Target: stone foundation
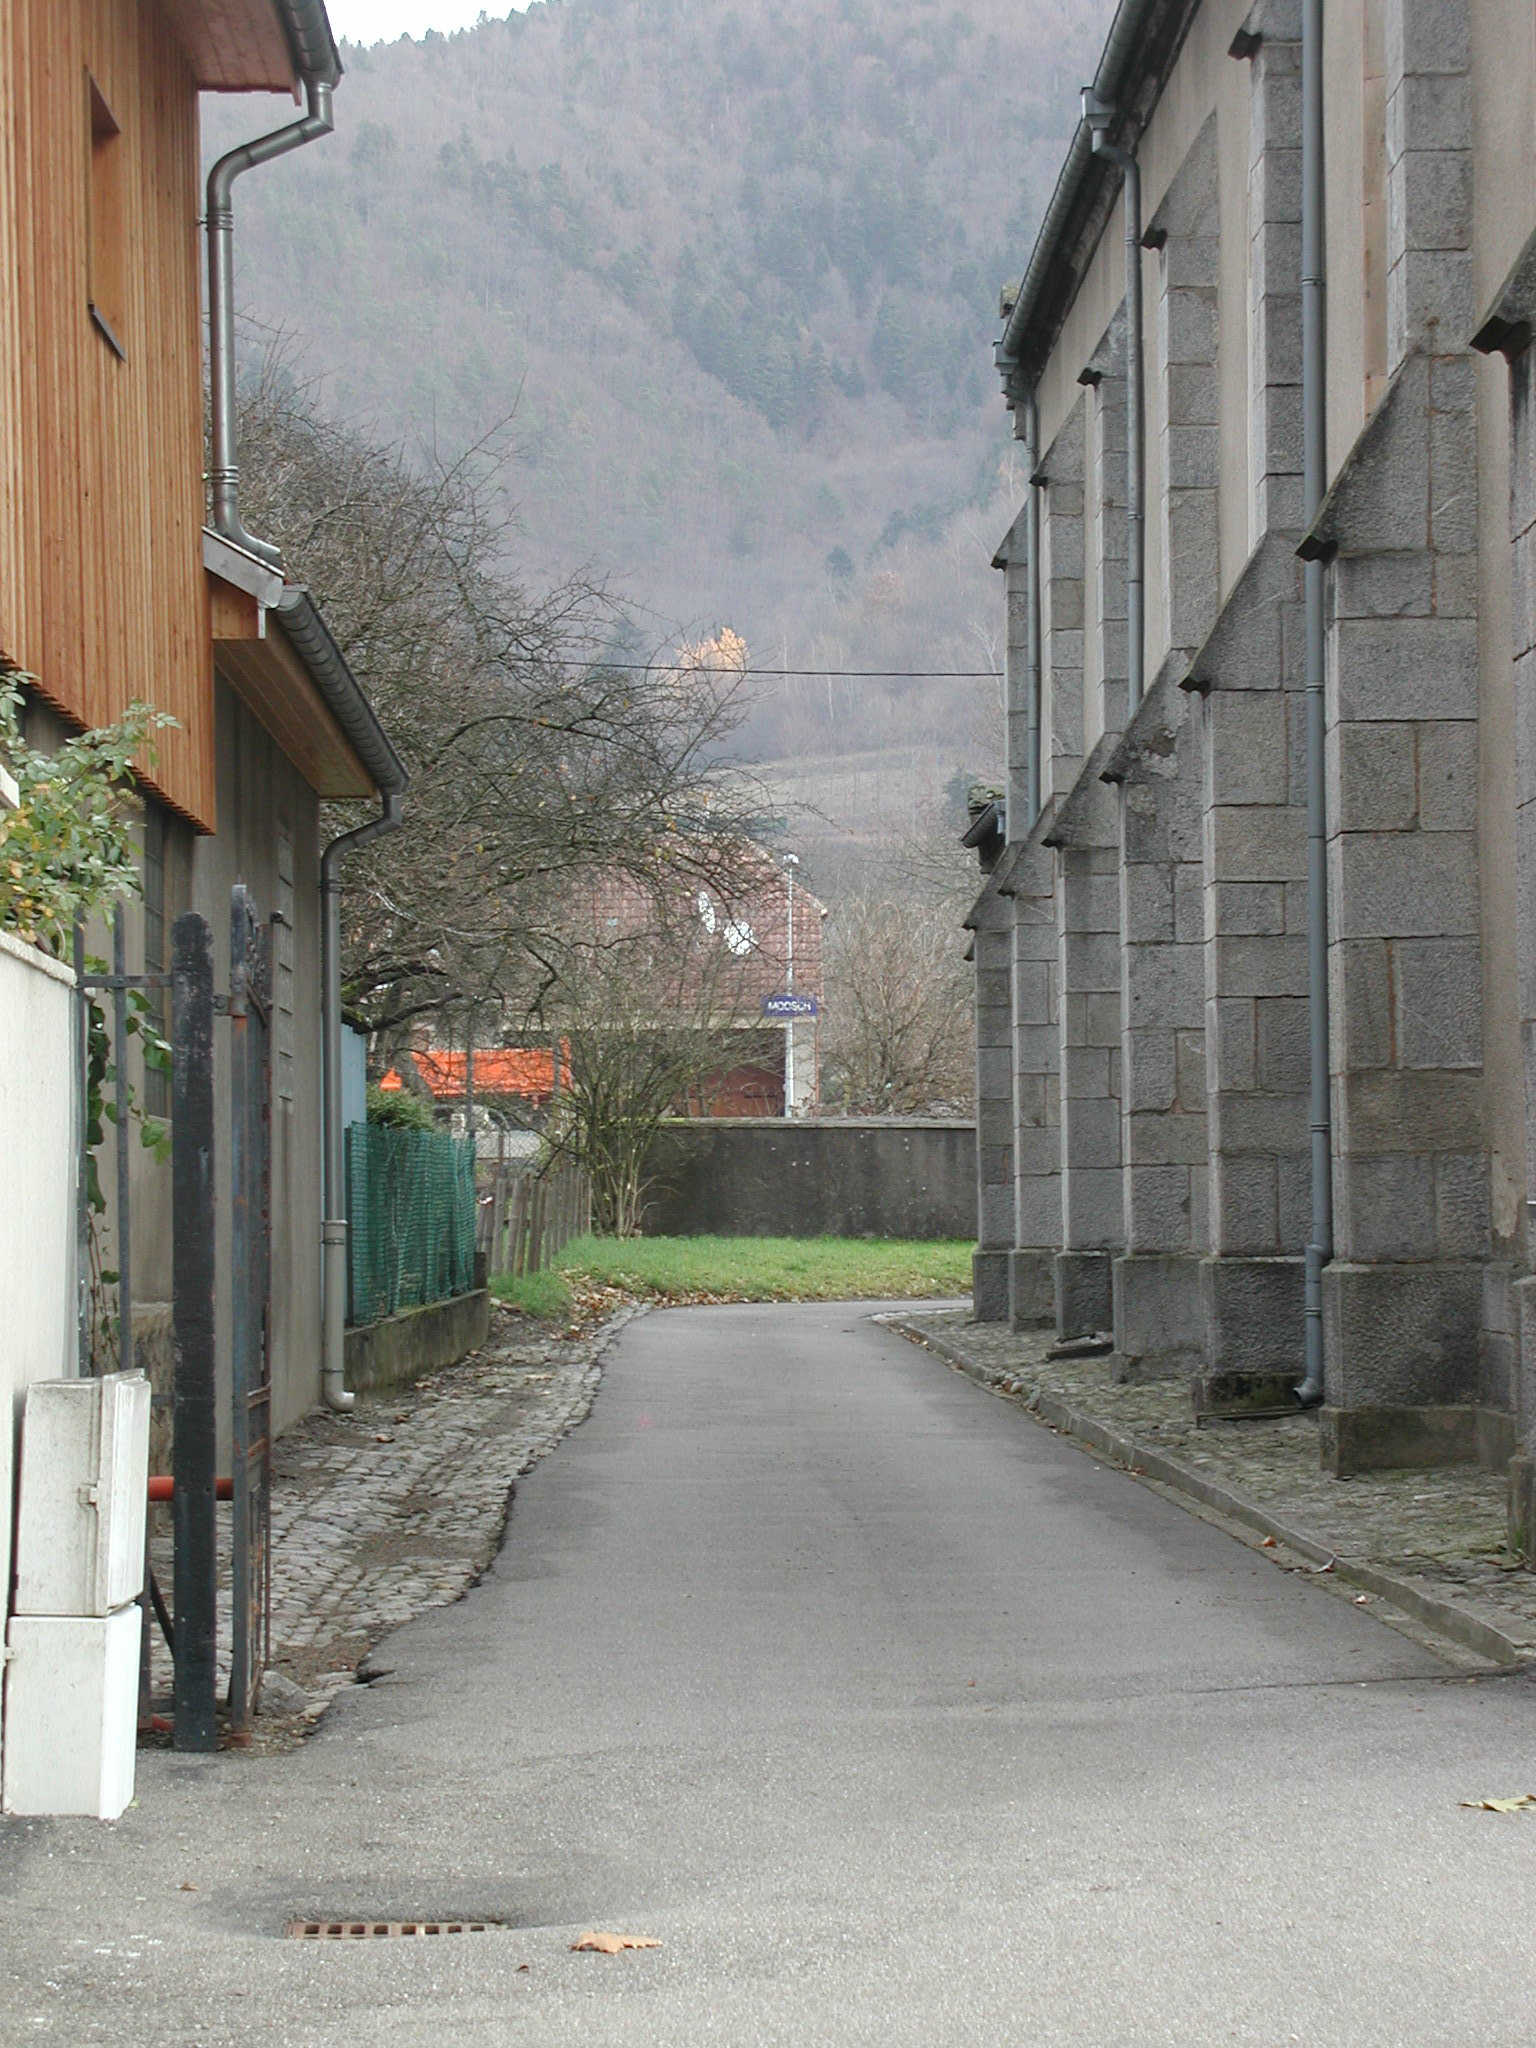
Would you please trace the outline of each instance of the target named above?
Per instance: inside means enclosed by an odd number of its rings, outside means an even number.
[[[1201,1295],[1201,1264],[1197,1259],[1177,1254],[1126,1254],[1113,1260],[1112,1319],[1115,1350],[1126,1363],[1128,1375],[1140,1378],[1185,1376],[1202,1364],[1206,1347]]]
[[[978,1322],[1005,1322],[1009,1320],[1010,1297],[1010,1263],[1012,1255],[1007,1250],[977,1249],[973,1254],[973,1317]]]
[[[1052,1327],[1056,1314],[1055,1275],[1055,1254],[1047,1250],[1021,1249],[1009,1254],[1009,1305],[1008,1320],[1015,1331]]]
[[[1057,1336],[1064,1339],[1111,1330],[1113,1322],[1113,1283],[1111,1255],[1105,1252],[1060,1252],[1054,1257],[1054,1307]]]
[[[1329,1404],[1352,1409],[1470,1406],[1476,1399],[1479,1380],[1479,1330],[1483,1276],[1479,1266],[1446,1262],[1355,1264],[1336,1261],[1323,1272],[1323,1299]]]

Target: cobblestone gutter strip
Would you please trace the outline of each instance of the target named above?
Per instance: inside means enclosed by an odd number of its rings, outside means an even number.
[[[980,1333],[959,1318],[886,1313],[879,1319],[998,1396],[1015,1400],[1050,1427],[1130,1471],[1235,1522],[1398,1609],[1414,1621],[1490,1661],[1507,1666],[1526,1662],[1536,1651],[1536,1582],[1529,1573],[1510,1574],[1495,1614],[1479,1611],[1464,1599],[1447,1598],[1410,1577],[1303,1528],[1226,1481],[1234,1477],[1242,1485],[1243,1442],[1234,1438],[1222,1462],[1230,1469],[1218,1480],[1128,1429],[1100,1419],[1044,1381],[1044,1344]],[[1164,1385],[1158,1388],[1110,1389],[1145,1409],[1182,1400],[1182,1390]],[[1457,1485],[1444,1474],[1391,1475],[1397,1485],[1375,1491],[1403,1493],[1403,1483],[1434,1487],[1433,1500]],[[1443,1578],[1457,1580],[1455,1534],[1432,1562]],[[1466,1475],[1460,1486],[1478,1508],[1491,1489],[1486,1475]],[[1401,1528],[1404,1550],[1426,1537],[1423,1516]],[[1487,1557],[1466,1560],[1466,1577],[1488,1577]],[[1374,1536],[1387,1535],[1379,1499],[1372,1498]],[[1473,1527],[1473,1540],[1489,1535],[1479,1520]],[[1341,1483],[1318,1474],[1317,1485],[1339,1487]],[[1003,1353],[1002,1360],[979,1355],[983,1350]]]
[[[600,1380],[602,1353],[639,1308],[629,1306],[579,1337],[547,1336],[518,1316],[496,1309],[489,1339],[479,1351],[411,1387],[362,1396],[346,1416],[316,1410],[285,1433],[274,1448],[272,1659],[257,1727],[259,1748],[285,1748],[322,1714],[338,1691],[355,1682],[379,1639],[432,1607],[457,1601],[483,1575],[502,1543],[516,1481],[587,1417]],[[218,1641],[227,1661],[229,1639],[227,1525]],[[168,1693],[170,1668],[157,1641],[157,1682]],[[169,1586],[169,1547],[162,1537],[156,1566]]]

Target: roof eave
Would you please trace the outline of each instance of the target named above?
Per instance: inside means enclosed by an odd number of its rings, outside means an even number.
[[[1034,387],[1058,337],[1118,197],[1121,176],[1109,161],[1094,153],[1086,124],[1078,123],[1032,251],[1030,262],[994,354],[1007,403],[1011,406]],[[1093,82],[1094,96],[1117,110],[1107,132],[1110,142],[1134,152],[1157,103],[1201,0],[1120,0]]]

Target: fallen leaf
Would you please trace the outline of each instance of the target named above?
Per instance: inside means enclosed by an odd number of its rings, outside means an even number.
[[[379,1443],[390,1443],[395,1440],[392,1434],[384,1432],[375,1433],[374,1440]]]
[[[625,1950],[659,1948],[662,1943],[652,1938],[595,1931],[588,1931],[570,1946],[573,1951],[588,1951],[606,1954],[616,1954]]]
[[[179,1887],[182,1892],[195,1892],[198,1888],[193,1884],[189,1882],[183,1882]]]
[[[517,1973],[528,1973],[531,1967],[525,1962],[524,1964],[517,1966]]]
[[[1369,1607],[1371,1603],[1371,1597],[1369,1593],[1357,1593],[1355,1596],[1355,1605],[1358,1607]]]
[[[1529,1793],[1510,1798],[1494,1798],[1459,1802],[1463,1808],[1500,1813],[1508,1813],[1536,1810],[1536,1794]]]
[[[1276,1547],[1276,1539],[1271,1535],[1267,1535],[1262,1539],[1260,1547],[1272,1548]]]

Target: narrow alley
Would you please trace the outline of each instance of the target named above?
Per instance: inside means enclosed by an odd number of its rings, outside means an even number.
[[[641,1317],[608,1350],[593,1414],[519,1486],[503,1550],[478,1588],[383,1643],[373,1684],[343,1693],[309,1741],[292,1755],[142,1756],[137,1805],[119,1822],[5,1821],[0,2037],[199,2048],[260,2044],[680,2044],[1115,2044],[1510,2042],[1529,2036],[1524,1920],[1536,1873],[1536,1823],[1460,1803],[1530,1790],[1530,1680],[1454,1663],[1087,1456],[871,1320],[867,1304],[688,1309]],[[336,1918],[505,1922],[455,1937],[317,1942],[284,1938],[290,1920]],[[571,1950],[589,1928],[650,1938],[660,1947],[608,1956]]]

